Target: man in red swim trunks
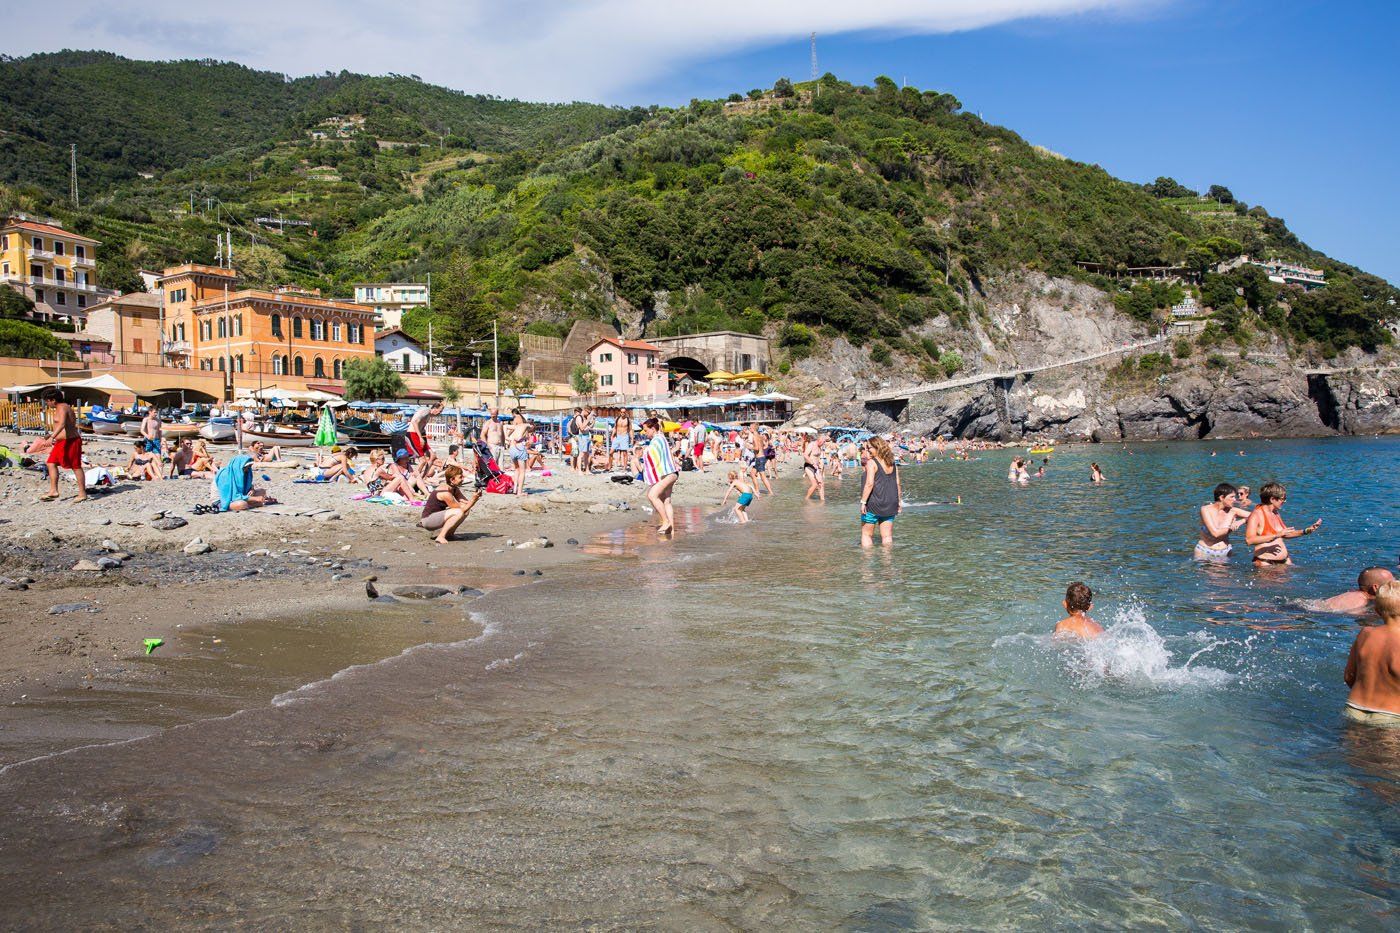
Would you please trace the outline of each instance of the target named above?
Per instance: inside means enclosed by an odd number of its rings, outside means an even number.
[[[59,469],[69,469],[73,471],[78,487],[78,495],[74,501],[85,501],[87,497],[82,459],[81,437],[73,409],[66,401],[64,393],[56,387],[49,387],[42,395],[46,407],[50,413],[52,430],[50,437],[52,445],[46,464],[49,481],[49,492],[41,497],[41,501],[52,501],[58,498]]]
[[[429,418],[439,416],[443,410],[443,404],[440,400],[427,407],[419,407],[412,417],[406,437],[411,451],[415,457],[424,457],[431,451],[427,439],[427,422]]]

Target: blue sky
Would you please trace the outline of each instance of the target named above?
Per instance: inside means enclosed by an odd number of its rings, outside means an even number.
[[[1142,9],[1020,21],[967,32],[902,37],[888,33],[818,36],[819,68],[863,84],[879,74],[957,95],[968,109],[1018,132],[1028,140],[1136,182],[1167,174],[1198,190],[1216,182],[1287,221],[1291,229],[1313,247],[1400,284],[1400,65],[1394,52],[1400,30],[1400,4],[1241,0],[1182,0]],[[799,40],[730,57],[697,62],[615,95],[620,100],[677,103],[770,85],[781,74],[804,80],[810,71],[808,42]]]

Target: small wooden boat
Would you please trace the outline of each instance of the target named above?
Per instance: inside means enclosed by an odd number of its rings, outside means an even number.
[[[121,413],[105,409],[94,408],[89,413],[88,420],[93,433],[104,435],[122,434],[123,417]]]
[[[139,436],[141,432],[142,423],[139,419],[134,421],[125,421],[120,424],[121,431],[130,436]]]
[[[192,422],[180,422],[171,424],[162,424],[162,430],[164,437],[175,440],[194,437],[198,434],[201,426]]]
[[[243,442],[245,446],[255,440],[261,440],[268,444],[292,447],[310,447],[315,446],[315,432],[304,432],[287,428],[275,427],[270,430],[252,430],[245,428],[243,432]],[[347,444],[346,436],[337,431],[337,444]]]

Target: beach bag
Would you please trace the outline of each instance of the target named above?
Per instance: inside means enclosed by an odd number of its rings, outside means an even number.
[[[681,459],[681,470],[685,472],[696,471],[696,466],[694,460],[690,455],[683,455]]]
[[[513,478],[504,474],[500,474],[490,479],[485,485],[485,491],[490,493],[503,494],[513,494],[514,490]]]

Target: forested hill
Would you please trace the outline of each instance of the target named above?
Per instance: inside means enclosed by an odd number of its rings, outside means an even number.
[[[64,185],[0,189],[0,206],[47,210],[104,242],[99,272],[108,283],[129,284],[135,265],[212,257],[215,231],[234,229],[241,271],[254,281],[294,280],[344,296],[354,281],[433,277],[438,334],[475,340],[498,319],[507,333],[524,326],[556,333],[580,316],[607,319],[650,334],[728,328],[773,333],[787,359],[809,354],[837,335],[920,369],[943,365],[924,324],[940,315],[963,324],[986,314],[986,282],[1001,273],[1025,269],[1088,280],[1114,295],[1124,313],[1149,321],[1182,295],[1173,287],[1143,285],[1129,291],[1076,265],[1208,267],[1239,254],[1296,261],[1327,270],[1328,287],[1305,296],[1273,286],[1256,266],[1205,276],[1199,298],[1219,312],[1212,338],[1244,341],[1265,330],[1328,354],[1349,346],[1374,347],[1391,339],[1383,323],[1396,313],[1397,291],[1385,282],[1310,249],[1262,207],[1239,204],[1219,186],[1203,201],[1166,179],[1144,187],[1029,144],[1010,130],[983,122],[949,94],[899,87],[884,77],[868,88],[827,77],[670,110],[537,105],[460,95],[407,78],[320,77],[290,81],[224,64],[175,63],[173,73],[205,68],[261,87],[264,114],[230,108],[223,142],[200,142],[187,126],[187,150],[154,178],[118,185],[75,212],[61,202]],[[311,139],[322,119],[353,115],[365,120],[350,138]],[[108,56],[72,55],[74,69],[143,67]],[[307,225],[273,233],[254,218],[282,213]],[[142,162],[124,154],[91,171],[128,172]],[[0,67],[40,68],[43,55]],[[233,106],[210,95],[207,111]]]
[[[68,51],[0,59],[0,184],[37,185],[57,193],[68,191],[69,145],[78,145],[80,188],[94,195],[107,194],[115,183],[176,168],[244,146],[266,147],[302,132],[324,118],[354,113],[366,117],[365,131],[376,138],[412,143],[449,141],[459,147],[498,150],[537,145],[560,146],[595,137],[640,116],[619,109],[590,104],[549,105],[471,95],[423,83],[412,76],[371,77],[344,72],[292,79],[283,75],[211,60],[158,62],[134,61],[104,52]]]

